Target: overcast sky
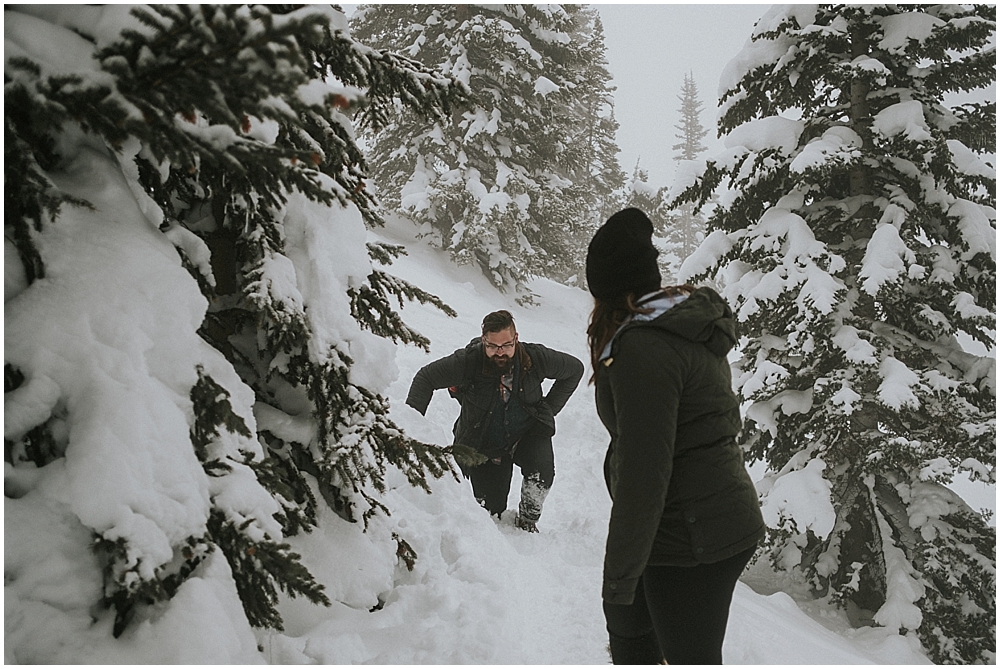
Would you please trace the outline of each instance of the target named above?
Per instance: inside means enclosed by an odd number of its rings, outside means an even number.
[[[716,138],[716,109],[720,76],[725,66],[741,49],[751,34],[754,23],[771,7],[765,4],[597,4],[605,29],[608,64],[618,90],[615,94],[615,113],[620,126],[617,137],[620,149],[619,160],[627,175],[631,176],[637,160],[648,173],[651,186],[669,185],[673,178],[675,166],[673,146],[678,143],[679,97],[685,74],[692,72],[703,104],[702,123],[709,132],[704,141],[710,156],[723,145]]]
[[[705,140],[710,155],[723,146],[716,138],[715,116],[719,79],[725,65],[739,52],[750,35],[755,22],[771,5],[764,4],[621,4],[594,4],[599,9],[605,29],[608,64],[617,88],[615,113],[620,126],[617,138],[620,149],[619,160],[627,175],[631,175],[638,159],[649,174],[650,183],[656,187],[670,185],[674,174],[673,145],[677,143],[679,98],[685,72],[693,72],[703,106],[702,124],[710,131]],[[356,9],[357,4],[341,4],[348,16]]]

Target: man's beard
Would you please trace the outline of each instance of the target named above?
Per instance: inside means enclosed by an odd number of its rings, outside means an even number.
[[[512,368],[513,360],[513,355],[508,357],[499,355],[492,358],[494,365],[502,372],[508,372]]]

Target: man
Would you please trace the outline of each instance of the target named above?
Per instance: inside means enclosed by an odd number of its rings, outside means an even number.
[[[461,412],[454,426],[455,443],[471,447],[486,458],[484,463],[473,466],[459,463],[465,476],[471,480],[475,497],[489,512],[499,517],[505,509],[511,482],[513,463],[519,465],[523,478],[520,501],[515,523],[520,529],[535,533],[544,500],[555,478],[552,438],[555,432],[554,416],[563,408],[583,376],[584,366],[576,357],[536,344],[519,342],[512,314],[506,311],[489,313],[483,320],[481,338],[475,338],[465,347],[420,369],[412,381],[406,403],[424,415],[434,390],[447,388],[461,404]],[[545,378],[556,380],[547,394],[543,395],[542,383]]]

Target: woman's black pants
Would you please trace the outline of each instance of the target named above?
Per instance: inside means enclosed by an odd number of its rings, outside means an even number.
[[[730,606],[736,582],[756,550],[752,548],[725,560],[691,567],[647,566],[640,578],[633,603],[629,605],[604,604],[613,664],[658,664],[664,658],[668,664],[722,664],[722,647],[728,620]]]

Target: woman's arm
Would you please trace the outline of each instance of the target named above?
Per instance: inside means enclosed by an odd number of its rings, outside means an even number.
[[[637,581],[646,565],[660,521],[672,475],[679,402],[682,393],[685,361],[663,334],[651,328],[637,327],[622,333],[614,351],[612,363],[599,372],[607,375],[613,400],[617,435],[609,463],[613,503],[605,558],[603,598],[610,603],[627,604],[632,602]]]

